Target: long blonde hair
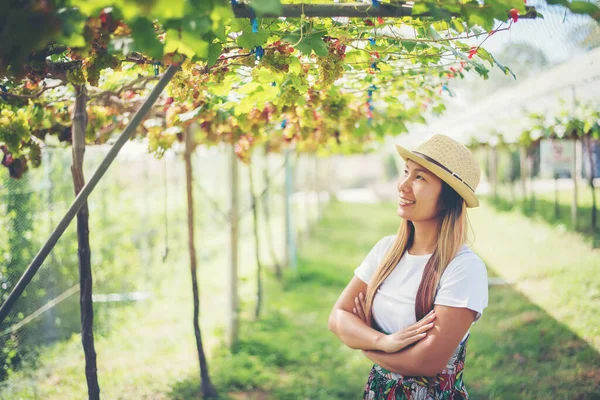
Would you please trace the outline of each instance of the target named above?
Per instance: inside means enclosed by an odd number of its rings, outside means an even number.
[[[467,239],[467,221],[466,202],[448,185],[442,180],[442,189],[438,203],[441,209],[440,213],[441,223],[436,248],[426,264],[416,298],[415,308],[416,320],[420,320],[432,310],[438,285],[442,275],[448,265],[458,252]],[[395,241],[376,270],[367,288],[365,310],[367,320],[370,326],[373,326],[373,316],[372,309],[374,297],[379,287],[395,268],[406,251],[412,245],[414,238],[414,226],[411,221],[402,219]]]

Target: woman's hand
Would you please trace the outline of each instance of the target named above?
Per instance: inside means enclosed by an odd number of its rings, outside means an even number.
[[[366,320],[366,316],[364,311],[366,307],[365,301],[366,301],[365,297],[361,291],[359,294],[354,300],[355,305],[353,309],[353,313],[356,315],[364,322],[368,325],[367,321]]]
[[[379,350],[389,353],[394,353],[426,337],[427,331],[434,327],[435,312],[433,310],[419,321],[412,325],[400,331],[382,337],[378,346]],[[361,291],[359,294],[354,300],[355,305],[353,309],[353,313],[358,316],[361,320],[367,324],[365,313],[365,297]]]
[[[428,331],[434,327],[435,312],[433,310],[421,320],[410,326],[400,331],[382,337],[379,343],[379,349],[387,353],[395,353],[412,344],[426,337]]]

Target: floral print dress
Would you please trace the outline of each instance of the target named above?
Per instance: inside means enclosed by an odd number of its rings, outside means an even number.
[[[450,359],[445,369],[435,377],[411,376],[403,376],[392,372],[376,364],[372,368],[365,389],[363,398],[367,400],[457,400],[468,399],[468,394],[463,381],[463,373],[468,335],[460,344]]]

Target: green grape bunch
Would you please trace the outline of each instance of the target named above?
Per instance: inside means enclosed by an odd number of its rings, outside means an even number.
[[[319,78],[317,83],[324,88],[330,87],[333,83],[343,75],[344,69],[344,64],[346,45],[342,43],[337,39],[327,37],[323,40],[327,42],[328,50],[328,55],[324,57],[318,57],[317,63],[319,67]]]
[[[78,68],[74,68],[69,70],[66,72],[67,81],[73,85],[78,86],[84,85],[86,82],[86,78],[82,69]]]
[[[116,70],[120,67],[121,63],[119,58],[104,51],[100,51],[95,53],[83,61],[82,69],[84,69],[87,81],[91,86],[98,86],[100,75],[102,70],[109,68]]]
[[[294,47],[282,43],[279,41],[274,42],[272,47],[265,48],[265,53],[261,59],[260,65],[274,72],[288,73],[291,62],[290,54],[295,51]]]
[[[280,95],[277,101],[278,106],[283,107],[290,106],[294,106],[299,98],[301,97],[301,94],[296,87],[290,85],[281,91]]]

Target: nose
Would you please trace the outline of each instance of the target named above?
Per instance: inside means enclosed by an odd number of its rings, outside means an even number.
[[[411,177],[407,176],[399,179],[398,184],[398,189],[399,193],[410,193],[411,190],[410,185],[410,178]]]

